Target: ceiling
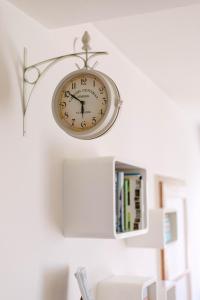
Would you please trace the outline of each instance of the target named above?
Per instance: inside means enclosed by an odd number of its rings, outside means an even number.
[[[129,17],[118,19],[99,22],[95,22],[95,26],[103,33],[144,73],[160,88],[176,102],[196,120],[200,123],[200,5],[195,5],[148,14],[138,15],[133,18]]]
[[[199,0],[125,0],[121,1],[113,0],[78,0],[74,1],[64,0],[59,0],[55,1],[51,0],[8,0],[8,1],[45,26],[49,28],[56,28],[68,26],[82,23],[93,22],[95,21],[132,15],[172,8],[181,6],[190,5],[194,3],[199,3]]]
[[[8,0],[13,4],[48,28],[56,28],[83,23],[91,22],[123,52],[130,60],[135,65],[144,73],[161,89],[173,100],[177,103],[195,120],[200,124],[200,13],[200,0],[125,0],[121,1],[111,0],[78,0],[74,1],[60,0],[55,1],[51,0],[28,0]]]

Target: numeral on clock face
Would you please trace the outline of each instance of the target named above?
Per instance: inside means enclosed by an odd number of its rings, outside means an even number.
[[[66,98],[70,97],[70,92],[68,91],[64,91],[64,97],[68,97]]]
[[[67,112],[65,112],[64,115],[67,119],[69,116]]]
[[[72,121],[71,126],[74,127],[75,122],[75,118],[73,118]]]
[[[100,94],[103,94],[104,88],[102,87],[100,88],[99,89]]]
[[[72,89],[75,89],[76,87],[76,82],[72,82]]]
[[[88,78],[81,78],[81,85],[86,85],[87,79]]]
[[[66,102],[62,101],[64,102],[60,102],[59,104],[62,109],[64,109],[66,106]]]
[[[95,125],[97,121],[95,116],[94,118],[93,116],[92,120],[92,124]]]
[[[81,122],[81,126],[82,128],[86,127],[86,122],[84,121]]]

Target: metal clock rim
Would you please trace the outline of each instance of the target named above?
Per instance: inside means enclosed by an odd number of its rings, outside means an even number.
[[[106,74],[98,70],[85,70],[85,73],[84,70],[78,70],[71,73],[70,73],[61,80],[57,87],[64,81],[64,79],[68,77],[68,78],[73,77],[74,74],[79,73],[77,74],[86,73],[95,73],[95,76],[99,77],[102,76],[106,78],[108,80],[112,87],[115,91],[116,96],[114,100],[115,111],[113,113],[112,118],[105,127],[106,128],[102,128],[99,132],[97,132],[92,135],[93,131],[94,131],[94,127],[87,131],[88,132],[84,131],[81,135],[81,133],[77,134],[78,133],[72,130],[66,130],[66,127],[62,126],[62,123],[58,122],[57,123],[57,118],[55,118],[54,111],[52,108],[53,113],[55,120],[59,127],[61,127],[66,133],[75,138],[85,140],[91,140],[99,137],[102,136],[109,131],[116,121],[119,114],[120,108],[122,103],[119,91],[117,86],[113,79],[112,79]],[[54,96],[53,94],[52,101],[52,107],[53,109],[53,102]],[[101,124],[106,120],[104,119]],[[54,94],[57,91],[55,90]],[[110,86],[109,89],[110,91]]]
[[[67,133],[74,137],[79,138],[81,139],[84,133],[89,135],[91,133],[96,129],[100,127],[107,117],[110,110],[111,104],[111,95],[110,88],[104,77],[108,78],[107,77],[104,73],[94,70],[80,69],[82,70],[77,70],[70,73],[63,78],[58,84],[54,92],[52,99],[52,112],[55,120],[58,125]],[[59,93],[63,86],[65,82],[76,76],[77,73],[77,75],[86,74],[90,74],[99,78],[105,87],[109,98],[108,105],[106,109],[106,112],[103,118],[97,124],[97,125],[91,128],[85,130],[84,132],[74,131],[66,124],[60,120],[58,110],[56,104],[57,100],[58,102],[57,96],[58,92]]]

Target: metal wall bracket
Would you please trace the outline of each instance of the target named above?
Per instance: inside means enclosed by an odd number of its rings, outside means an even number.
[[[26,120],[26,116],[32,94],[38,82],[44,73],[50,69],[54,65],[62,60],[69,58],[75,57],[82,61],[83,64],[81,68],[78,63],[75,64],[78,69],[94,69],[97,63],[96,61],[91,67],[88,62],[98,55],[105,55],[109,53],[102,51],[94,52],[89,50],[91,49],[89,44],[90,40],[90,36],[86,30],[82,38],[82,52],[75,52],[75,46],[77,39],[74,40],[74,53],[62,55],[63,56],[54,57],[37,63],[32,65],[27,65],[27,50],[28,49],[24,48],[24,53],[23,76],[23,137],[26,132],[26,126],[25,124]],[[30,74],[35,75],[34,78],[31,78],[27,75],[32,75]],[[43,69],[40,68],[43,67]]]

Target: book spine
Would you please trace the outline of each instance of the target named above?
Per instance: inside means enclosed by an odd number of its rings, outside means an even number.
[[[117,179],[118,175],[116,171],[115,174],[115,217],[116,221],[115,222],[116,226],[115,224],[116,228],[116,232],[119,232],[118,223],[118,194],[117,196],[118,190],[118,177]]]
[[[130,189],[130,198],[131,206],[130,204],[132,226],[131,230],[136,230],[144,228],[144,201],[143,203],[144,199],[143,200],[144,195],[143,190],[142,177],[140,174],[132,173],[130,174],[125,174],[125,178],[129,179]]]
[[[125,177],[125,186],[124,184],[125,190],[125,202],[126,206],[125,206],[126,224],[126,228],[125,226],[126,231],[130,231],[133,230],[132,224],[133,224],[134,205],[134,202],[132,198],[131,197],[131,184],[130,179],[129,177]]]
[[[118,220],[117,223],[118,223],[117,228],[118,228],[117,232],[123,232],[124,230],[124,172],[117,172],[117,203],[118,201],[117,208],[118,209],[117,216],[118,216],[117,219]]]
[[[125,231],[128,231],[129,229],[129,223],[128,225],[129,219],[129,210],[128,212],[129,207],[127,206],[129,206],[128,202],[129,192],[129,179],[125,178],[124,181],[124,227]]]
[[[148,289],[146,288],[144,288],[143,293],[143,298],[142,296],[143,300],[148,300],[149,299],[148,294]]]
[[[164,222],[164,233],[165,233],[164,235],[165,243],[168,243],[172,241],[171,225],[170,219],[168,215],[165,215]]]
[[[137,229],[142,229],[143,217],[142,210],[143,212],[143,204],[142,193],[141,176],[138,176],[134,179],[136,179],[135,184],[136,184],[135,193],[135,209],[136,213],[135,214],[134,225],[134,229],[139,230]]]
[[[141,175],[140,177],[140,182],[141,198],[141,227],[144,228],[146,227],[145,218],[145,211],[144,196],[144,181]]]

